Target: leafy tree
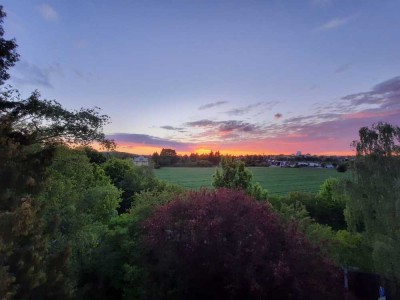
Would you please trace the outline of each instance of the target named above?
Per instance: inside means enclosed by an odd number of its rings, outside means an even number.
[[[217,188],[221,188],[223,187],[227,188],[236,189],[247,190],[251,185],[252,176],[251,172],[247,169],[242,161],[236,160],[231,156],[224,156],[221,161],[221,169],[217,169],[213,177],[213,186]]]
[[[64,139],[60,126],[54,130],[53,118],[64,118],[58,112],[52,117],[46,105],[32,112],[26,107],[20,110],[23,105],[13,110],[2,109],[0,115],[0,212],[0,221],[2,228],[0,235],[0,243],[5,246],[0,247],[2,276],[1,281],[13,283],[0,292],[2,297],[10,297],[25,298],[29,295],[41,292],[50,297],[58,295],[62,291],[58,281],[69,252],[67,248],[59,251],[59,259],[55,256],[48,257],[48,234],[42,214],[43,210],[34,198],[43,188],[47,175],[47,169],[52,163],[56,148],[54,144],[73,139],[76,141],[86,143],[86,136],[91,141],[91,136],[82,135],[81,129],[91,125],[86,124],[85,118],[77,122],[82,123],[74,129],[68,130]],[[3,109],[9,102],[2,98],[0,102]],[[77,130],[77,138],[72,138],[73,130]],[[64,297],[70,296],[72,291],[65,291]],[[42,118],[42,125],[38,124],[38,118]],[[60,270],[59,274],[55,276],[54,270]],[[24,214],[30,214],[30,218],[24,218]],[[11,106],[17,107],[18,103],[14,102]],[[38,131],[33,128],[38,125]],[[43,290],[46,285],[49,289]],[[38,103],[44,103],[38,99]],[[34,261],[29,257],[35,257]],[[27,120],[32,117],[31,121]],[[26,199],[30,199],[28,203]]]
[[[90,160],[90,162],[96,164],[100,165],[106,161],[106,156],[102,153],[96,150],[91,147],[83,147],[83,151],[85,152],[87,156]]]
[[[345,188],[347,181],[342,179],[332,178],[328,178],[321,186],[316,198],[316,205],[318,208],[318,215],[315,216],[317,221],[320,223],[329,225],[336,230],[342,229],[346,229],[346,224],[344,215],[344,211],[346,206],[347,196],[346,198]]]
[[[135,166],[131,159],[123,159],[111,158],[105,162],[102,166],[107,176],[111,178],[112,183],[117,187],[122,190],[122,197],[123,199],[120,205],[119,212],[121,213],[127,211],[131,207],[134,195],[144,190],[153,189],[153,186],[157,184],[157,180],[151,168],[144,166]]]
[[[90,162],[84,151],[73,150],[65,147],[58,147],[54,161],[48,169],[48,177],[42,192],[37,197],[43,204],[43,216],[46,222],[51,228],[49,236],[52,242],[48,249],[48,257],[60,256],[59,252],[69,248],[70,254],[62,271],[71,287],[75,287],[87,271],[92,262],[94,253],[99,246],[107,225],[111,218],[117,215],[117,209],[119,205],[121,192],[113,185],[100,167]]]
[[[381,122],[376,123],[378,124],[374,124],[370,127],[362,127],[359,131],[359,135],[360,141],[356,140],[352,142],[353,147],[355,148],[358,156],[368,156],[387,157],[396,156],[400,154],[400,127],[387,123]]]
[[[330,178],[325,181],[317,194],[304,192],[291,192],[289,195],[280,197],[270,197],[268,199],[277,210],[280,211],[283,204],[284,205],[295,206],[302,205],[309,214],[310,217],[318,223],[329,226],[336,230],[345,229],[346,225],[344,214],[344,210],[346,205],[346,196],[344,191],[345,183],[338,179]]]
[[[179,158],[177,155],[175,150],[173,149],[171,149],[163,148],[159,156],[159,165],[162,166],[168,166],[173,165],[178,162]]]
[[[281,219],[285,224],[294,224],[299,231],[303,232],[312,245],[319,248],[325,257],[328,257],[334,261],[338,267],[354,267],[365,272],[372,272],[371,257],[372,250],[364,236],[358,233],[354,233],[344,230],[334,231],[330,225],[317,223],[315,219],[311,218],[309,213],[301,202],[297,201],[289,203],[281,200],[286,198],[278,198],[270,197],[269,200],[273,200],[274,205],[274,209],[278,212]]]
[[[3,19],[7,16],[3,9],[3,5],[0,5],[0,85],[3,85],[5,80],[9,79],[10,75],[8,73],[8,69],[13,66],[19,59],[19,55],[16,51],[17,45],[15,39],[9,40],[4,39],[4,30],[2,26],[4,21]]]
[[[243,161],[237,160],[232,156],[226,156],[222,157],[221,164],[221,169],[217,169],[213,177],[213,186],[217,188],[227,188],[246,191],[247,194],[259,200],[266,200],[268,197],[268,191],[262,187],[259,183],[252,183],[252,174],[249,169],[245,167],[245,163]]]
[[[154,167],[155,169],[159,169],[160,167],[159,156],[158,152],[154,152],[152,155],[152,159],[154,163]]]
[[[11,97],[9,91],[3,93],[0,99],[0,183],[0,204],[0,219],[28,220],[19,215],[27,210],[21,210],[21,206],[32,210],[32,219],[28,221],[34,225],[27,227],[33,230],[25,233],[24,240],[17,234],[6,243],[16,249],[21,246],[21,251],[8,252],[6,246],[2,252],[3,258],[1,262],[3,270],[7,271],[13,283],[8,292],[1,293],[8,296],[10,290],[14,291],[16,297],[25,297],[29,290],[38,289],[42,282],[37,282],[41,278],[47,278],[37,273],[45,273],[47,248],[39,247],[38,244],[46,244],[46,232],[41,230],[43,221],[34,200],[32,205],[26,205],[23,199],[37,195],[42,189],[47,175],[47,167],[51,165],[56,149],[55,145],[61,143],[69,143],[86,144],[93,141],[98,141],[105,146],[112,146],[112,142],[105,140],[101,128],[106,118],[105,116],[99,116],[94,110],[82,110],[78,112],[71,112],[64,109],[59,104],[39,99],[39,93],[34,93],[26,100],[17,101]],[[0,241],[6,241],[5,233],[18,231],[17,222],[7,222],[0,234]],[[28,267],[32,262],[26,261],[28,252],[32,252],[32,255],[43,258],[36,260],[38,265],[31,264],[31,271],[21,272],[15,271],[22,265]],[[25,245],[30,242],[35,252]],[[42,279],[49,281],[52,278]],[[10,282],[9,278],[4,281]],[[14,257],[19,254],[19,258]]]
[[[351,229],[359,231],[364,234],[373,250],[372,255],[375,271],[388,278],[400,281],[400,205],[400,168],[399,145],[400,128],[386,123],[378,123],[369,128],[365,127],[360,129],[360,140],[353,143],[357,151],[357,156],[353,166],[354,182],[347,185],[347,191],[349,195],[346,211],[346,219]]]
[[[81,109],[78,111],[70,111],[63,108],[58,102],[41,99],[38,91],[33,92],[27,99],[21,99],[16,90],[5,90],[0,95],[0,121],[3,128],[7,128],[11,131],[3,133],[8,137],[26,145],[38,144],[45,145],[57,144],[80,145],[86,146],[91,143],[96,142],[100,144],[107,149],[111,149],[115,146],[113,141],[107,140],[102,130],[103,126],[108,123],[109,117],[105,115],[101,115],[98,108],[90,109]]]
[[[92,271],[85,284],[81,289],[84,296],[90,299],[139,299],[144,294],[142,281],[146,274],[146,270],[141,267],[141,262],[143,258],[142,244],[141,237],[143,233],[141,223],[150,216],[157,207],[175,199],[186,191],[181,187],[172,185],[159,181],[153,187],[152,191],[143,191],[135,195],[132,208],[126,213],[120,215],[112,219],[105,234],[100,247],[96,250],[97,254],[92,263]]]
[[[55,145],[62,143],[85,145],[95,141],[106,147],[112,147],[114,142],[106,140],[101,127],[108,122],[108,117],[99,114],[97,109],[83,109],[79,111],[69,111],[63,108],[58,102],[41,99],[39,93],[35,92],[27,99],[21,99],[17,91],[10,89],[3,89],[0,94],[0,222],[1,226],[0,240],[0,298],[5,299],[12,298],[25,299],[32,296],[40,299],[53,298],[67,298],[71,296],[73,291],[63,284],[62,270],[69,255],[67,248],[59,252],[60,256],[48,257],[49,237],[48,227],[42,214],[43,210],[41,204],[35,198],[43,188],[47,175],[47,167],[51,165],[56,151]],[[0,6],[0,85],[9,77],[8,70],[19,59],[16,50],[16,44],[14,40],[8,41],[3,39],[4,31],[1,24],[5,15]]]
[[[239,191],[222,189],[213,192],[203,191],[190,193],[157,209],[154,214],[143,224],[145,247],[144,263],[148,273],[145,299],[328,299],[341,299],[341,291],[338,283],[340,279],[334,267],[322,257],[320,253],[306,241],[303,235],[292,226],[284,227],[278,217],[265,203],[258,202]]]
[[[163,148],[160,154],[160,156],[175,156],[177,155],[175,150],[173,149]]]

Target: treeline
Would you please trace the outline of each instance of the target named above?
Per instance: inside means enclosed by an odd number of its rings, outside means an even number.
[[[178,155],[174,149],[165,149],[163,148],[160,153],[156,152],[151,156],[155,168],[165,167],[169,166],[180,167],[206,167],[217,166],[220,162],[222,157],[219,151],[214,152],[210,151],[207,155],[206,153],[200,154],[196,153],[192,153],[189,155]]]
[[[207,167],[218,166],[224,156],[218,151],[215,152],[211,150],[209,153],[192,153],[189,155],[178,155],[174,149],[167,149],[163,148],[160,153],[156,152],[152,154],[151,158],[155,168],[166,167]],[[255,166],[262,167],[268,167],[276,161],[284,161],[296,165],[296,162],[319,162],[323,168],[327,165],[331,165],[336,168],[340,165],[347,165],[344,157],[330,156],[298,156],[276,155],[239,155],[241,156],[227,155],[233,157],[237,160],[244,162],[247,167]]]

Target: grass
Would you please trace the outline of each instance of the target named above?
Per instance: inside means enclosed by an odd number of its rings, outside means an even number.
[[[345,178],[351,178],[351,172],[341,173],[331,169],[309,168],[279,168],[251,167],[250,169],[253,175],[253,181],[258,182],[272,194],[279,195],[284,195],[293,191],[317,192],[322,183],[328,178],[332,177]],[[202,187],[212,188],[212,176],[215,171],[216,167],[208,168],[185,168],[162,168],[154,171],[157,177],[166,181],[183,186],[190,189],[198,189]]]

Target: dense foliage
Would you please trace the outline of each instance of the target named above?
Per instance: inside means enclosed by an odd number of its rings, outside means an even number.
[[[213,176],[213,186],[216,188],[226,188],[246,191],[250,195],[254,197],[259,200],[263,199],[267,199],[268,195],[268,191],[262,187],[259,183],[252,182],[252,174],[249,169],[246,168],[244,162],[236,159],[232,156],[226,156],[222,157],[221,164],[221,168],[218,168]]]
[[[70,254],[69,244],[52,253],[52,226],[47,221],[44,213],[47,202],[38,201],[38,196],[46,186],[48,175],[48,167],[52,165],[56,153],[57,145],[65,143],[86,144],[96,141],[108,148],[113,146],[113,142],[106,140],[101,128],[107,121],[107,116],[98,115],[97,110],[68,111],[55,102],[41,99],[39,93],[35,92],[27,99],[21,99],[17,91],[10,89],[3,89],[0,94],[0,250],[0,299],[25,299],[31,297],[44,299],[49,298],[70,298],[74,291],[69,285],[67,277],[63,272]],[[3,39],[4,29],[0,26],[0,84],[9,77],[7,71],[19,59],[15,51],[16,45],[13,40],[7,41]],[[5,14],[0,6],[0,25]]]
[[[107,176],[109,176],[113,184],[118,188],[122,190],[122,197],[123,199],[120,205],[119,212],[125,212],[131,207],[134,195],[140,191],[153,189],[157,182],[157,180],[153,172],[149,167],[141,166],[134,166],[132,159],[124,159],[112,158],[108,160],[101,166]]]
[[[146,231],[144,238],[146,250],[145,265],[149,273],[146,289],[148,299],[323,299],[341,299],[341,290],[338,284],[338,274],[333,266],[314,248],[306,241],[305,237],[293,227],[284,227],[279,218],[267,205],[253,200],[241,192],[225,189],[221,189],[213,192],[203,191],[191,193],[157,209],[154,215],[143,224]]]
[[[91,299],[139,299],[143,297],[144,292],[143,279],[147,271],[142,266],[143,255],[141,239],[143,232],[141,223],[151,215],[155,208],[176,199],[179,195],[184,193],[184,189],[178,186],[169,185],[162,182],[157,182],[152,191],[143,191],[135,195],[132,208],[126,213],[122,214],[111,219],[103,237],[101,245],[97,247],[95,256],[90,269],[86,274],[81,283],[81,295]]]
[[[289,195],[280,197],[272,196],[268,198],[275,208],[279,210],[284,206],[303,206],[311,218],[315,220],[317,223],[329,226],[336,230],[342,229],[346,229],[347,226],[345,221],[344,212],[346,205],[346,197],[344,190],[347,181],[343,179],[332,178],[328,178],[321,186],[318,193],[294,192],[289,193]]]
[[[362,233],[367,239],[372,249],[372,257],[374,264],[374,270],[385,277],[400,282],[400,276],[400,183],[400,128],[386,123],[378,123],[369,128],[360,128],[360,141],[354,142],[358,155],[354,165],[354,182],[347,184],[347,191],[349,195],[346,212],[347,220],[351,229]]]

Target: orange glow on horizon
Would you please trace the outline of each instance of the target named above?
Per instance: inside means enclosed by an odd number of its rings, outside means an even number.
[[[213,150],[203,148],[199,148],[195,150],[194,149],[194,153],[201,154],[207,154],[211,152]]]
[[[232,147],[226,147],[222,146],[210,148],[212,147],[202,148],[204,147],[195,148],[192,150],[182,151],[176,150],[178,155],[189,155],[192,153],[203,154],[207,154],[211,151],[215,152],[219,151],[221,155],[232,155],[236,156],[247,155],[277,155],[281,154],[286,155],[291,155],[297,152],[295,151],[268,151],[268,149],[261,150],[251,149],[251,145],[245,145],[245,149],[243,145],[239,145],[236,149]],[[163,147],[130,143],[126,144],[119,143],[117,146],[116,151],[124,152],[133,154],[144,155],[151,155],[156,152],[160,153]],[[352,151],[316,151],[314,152],[310,152],[311,155],[338,156],[353,156],[355,153]],[[303,152],[304,155],[308,152]],[[99,150],[96,146],[95,148]]]

